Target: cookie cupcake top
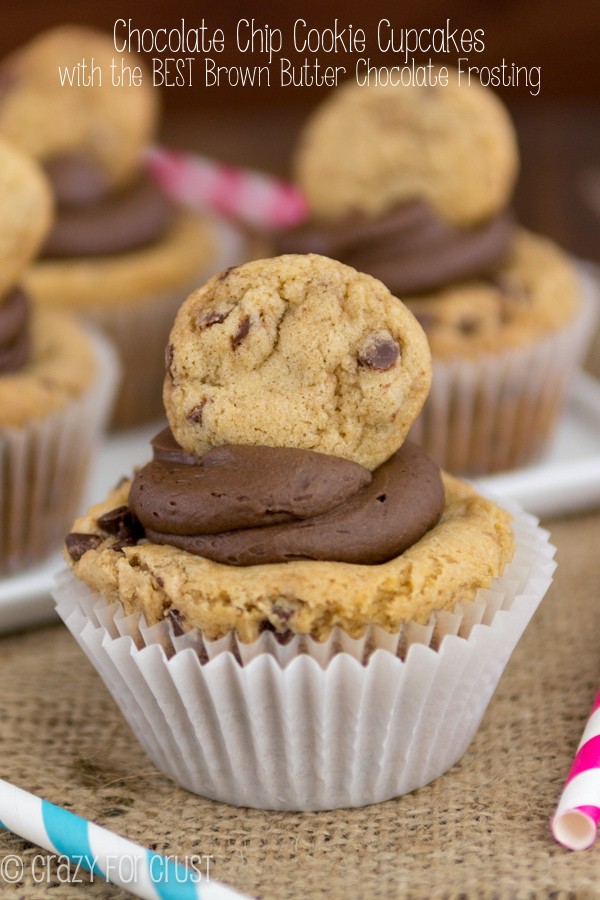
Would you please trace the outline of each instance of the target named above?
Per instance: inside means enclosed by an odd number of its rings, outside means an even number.
[[[108,602],[122,602],[126,613],[142,612],[148,624],[169,620],[176,635],[199,628],[208,639],[219,639],[234,630],[242,642],[253,642],[267,629],[287,638],[291,633],[309,635],[321,641],[338,626],[354,637],[361,636],[369,625],[377,625],[392,633],[405,621],[428,622],[435,611],[454,608],[458,600],[474,597],[479,588],[487,588],[512,557],[515,544],[508,513],[483,498],[462,481],[443,475],[442,512],[413,544],[386,562],[374,564],[290,557],[285,561],[240,565],[221,562],[182,549],[166,538],[162,543],[147,540],[128,507],[131,481],[124,481],[102,502],[77,519],[66,542],[66,558],[75,575],[108,598]]]
[[[402,443],[429,390],[431,374],[429,349],[423,331],[413,317],[378,280],[319,255],[292,255],[248,263],[215,276],[185,301],[177,316],[168,346],[164,398],[167,416],[175,438],[187,452],[197,455],[222,444],[265,445],[303,449],[338,455],[372,469],[388,458]]]
[[[571,323],[581,307],[582,293],[578,275],[566,254],[549,239],[520,229],[504,264],[486,278],[451,284],[435,292],[404,296],[403,300],[421,323],[427,335],[432,352],[437,359],[447,360],[459,357],[473,359],[486,354],[496,354],[508,349],[527,346]]]
[[[97,361],[95,352],[82,326],[66,313],[42,311],[28,318],[25,336],[27,355],[20,365],[0,372],[0,431],[4,428],[19,428],[34,420],[43,420],[54,412],[64,408],[87,389],[97,374]],[[2,327],[2,310],[0,306],[0,330]]]

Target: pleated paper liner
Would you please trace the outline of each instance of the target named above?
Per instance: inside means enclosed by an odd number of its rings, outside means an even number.
[[[410,438],[420,444],[439,465],[454,474],[480,475],[517,468],[538,459],[548,444],[565,401],[566,396],[591,340],[598,315],[599,294],[597,277],[580,265],[579,270],[582,287],[582,305],[577,318],[554,334],[533,343],[494,355],[490,354],[474,359],[433,360],[433,385],[422,412],[410,430]]]
[[[94,350],[97,366],[97,372],[89,388],[62,408],[41,419],[19,428],[5,428],[0,435],[0,575],[12,574],[42,560],[61,546],[79,508],[93,456],[97,448],[109,417],[120,373],[119,363],[110,342],[89,327],[86,332]]]
[[[167,621],[149,628],[139,615],[125,616],[121,604],[110,604],[67,571],[60,574],[55,592],[57,611],[97,669],[137,737],[156,766],[190,791],[234,805],[283,810],[318,810],[365,805],[401,795],[437,778],[461,758],[473,737],[509,657],[552,580],[554,549],[535,519],[514,508],[514,527],[517,540],[516,556],[489,589],[460,604],[450,613],[437,613],[426,627],[409,622],[394,636],[374,627],[356,641],[337,631],[323,644],[299,636],[283,646],[268,632],[252,645],[242,645],[231,636],[213,643],[196,634],[176,636]]]

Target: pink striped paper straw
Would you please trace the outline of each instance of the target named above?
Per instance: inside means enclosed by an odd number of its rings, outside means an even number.
[[[183,153],[160,147],[151,147],[144,156],[149,172],[167,195],[188,207],[212,211],[232,218],[239,222],[259,228],[276,229],[291,227],[303,221],[308,213],[307,203],[300,191],[293,185],[257,172],[225,165],[198,155]]]
[[[598,825],[600,818],[600,690],[596,697],[567,779],[556,811],[551,824],[552,832],[556,840],[569,849],[582,850],[591,847],[596,838]]]

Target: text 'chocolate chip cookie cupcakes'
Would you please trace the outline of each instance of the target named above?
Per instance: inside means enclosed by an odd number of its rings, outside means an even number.
[[[467,86],[450,70],[448,82],[426,87],[362,87],[350,82],[330,94],[309,118],[300,139],[295,160],[296,178],[310,205],[311,217],[305,225],[278,236],[278,252],[321,252],[376,276],[414,312],[428,335],[433,357],[433,385],[426,405],[411,434],[441,465],[453,472],[475,475],[516,467],[536,459],[545,448],[592,331],[595,314],[591,287],[559,248],[547,240],[519,229],[509,208],[518,168],[517,140],[508,114],[493,92],[476,83]]]
[[[41,256],[26,274],[25,286],[40,309],[68,309],[101,327],[115,343],[123,363],[124,373],[113,419],[114,427],[132,426],[161,415],[164,347],[176,310],[190,290],[222,264],[224,234],[212,220],[174,207],[144,172],[143,154],[157,137],[159,92],[139,57],[116,53],[111,36],[78,26],[62,26],[42,34],[0,64],[0,134],[40,161],[52,185],[57,210],[55,221],[41,250]],[[122,65],[142,72],[141,83],[112,83],[113,61],[119,74]],[[77,75],[82,58],[89,62],[85,85]]]
[[[27,267],[44,240],[52,221],[52,199],[50,187],[38,165],[6,143],[0,140],[0,472],[0,577],[5,577],[41,560],[62,544],[64,530],[78,510],[91,456],[107,417],[117,383],[117,362],[107,341],[89,333],[68,314],[33,308],[21,282]]]
[[[152,459],[74,524],[65,546],[66,568],[55,591],[58,611],[109,686],[130,725],[156,765],[188,789],[228,803],[275,809],[322,809],[362,805],[394,797],[431,781],[452,766],[468,747],[509,656],[551,580],[553,549],[532,517],[502,508],[440,469],[406,434],[427,396],[431,376],[429,347],[418,321],[378,280],[320,255],[290,255],[249,263],[214,277],[184,301],[170,335],[164,396],[169,426],[152,441]]]

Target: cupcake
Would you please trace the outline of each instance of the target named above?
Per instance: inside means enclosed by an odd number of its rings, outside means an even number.
[[[493,92],[476,83],[467,87],[452,69],[447,83],[426,87],[362,87],[350,82],[331,94],[306,123],[296,154],[296,178],[309,203],[311,218],[301,227],[282,234],[277,241],[278,252],[321,252],[378,277],[413,310],[428,335],[433,357],[433,387],[412,435],[441,465],[455,473],[477,475],[521,466],[538,458],[546,447],[592,330],[595,308],[589,285],[557,245],[518,226],[509,208],[518,171],[518,152],[514,129],[504,108]]]
[[[24,284],[39,309],[66,309],[99,326],[115,343],[123,364],[124,375],[114,412],[113,427],[133,426],[161,415],[162,364],[164,347],[175,312],[192,287],[221,265],[219,235],[214,221],[173,207],[144,171],[143,155],[155,138],[158,125],[158,91],[145,70],[140,83],[112,84],[112,66],[143,70],[141,59],[129,54],[117,54],[109,36],[78,26],[62,26],[42,34],[1,64],[0,134],[40,161],[52,185],[57,213],[38,260],[28,271]],[[78,66],[83,58],[88,61],[87,84],[78,83]]]
[[[369,804],[402,794],[438,777],[459,759],[473,736],[509,655],[551,580],[553,550],[531,516],[505,510],[445,473],[406,435],[426,398],[432,374],[426,337],[413,315],[378,280],[320,255],[289,255],[250,263],[222,273],[189,296],[176,316],[167,353],[164,398],[169,427],[153,440],[153,459],[75,522],[65,546],[66,568],[55,591],[58,612],[97,668],[153,762],[189,790],[232,804],[278,809],[322,809]]]
[[[10,575],[42,560],[61,545],[64,531],[80,508],[81,497],[92,453],[108,414],[117,379],[117,363],[107,342],[87,332],[67,313],[32,309],[22,283],[27,267],[44,240],[52,221],[52,200],[50,188],[37,164],[0,140],[0,203],[2,207],[0,250],[0,576]]]

